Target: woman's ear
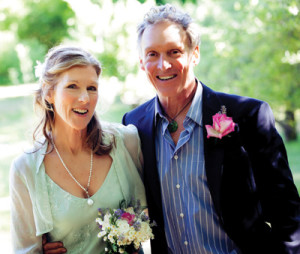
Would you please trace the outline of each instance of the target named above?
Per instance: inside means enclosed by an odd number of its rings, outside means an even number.
[[[50,99],[47,95],[45,99],[47,103],[52,104],[53,104],[53,101],[51,99],[51,97]]]
[[[46,95],[45,96],[45,100],[50,104],[54,104],[54,90],[52,89],[50,90],[48,90]]]

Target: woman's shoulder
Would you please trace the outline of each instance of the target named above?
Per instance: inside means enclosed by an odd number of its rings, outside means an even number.
[[[118,123],[106,122],[101,122],[102,127],[103,131],[109,133],[113,134],[116,138],[120,138],[124,139],[125,138],[137,136],[138,134],[137,128],[133,125],[131,124],[126,126],[122,124]]]
[[[11,171],[18,174],[23,174],[27,172],[25,171],[31,170],[29,171],[33,170],[38,163],[43,160],[44,155],[46,151],[45,150],[46,144],[45,144],[37,142],[34,144],[24,149],[24,151],[15,158],[12,162],[11,167]]]
[[[106,123],[102,124],[103,132],[104,130],[106,136],[108,133],[113,134],[116,142],[116,146],[118,149],[118,151],[122,151],[122,147],[130,153],[131,157],[135,158],[136,156],[138,159],[140,152],[140,139],[139,137],[137,128],[133,125],[129,125],[125,126],[121,124],[117,123]]]

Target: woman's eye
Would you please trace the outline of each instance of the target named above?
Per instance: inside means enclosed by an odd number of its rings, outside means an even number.
[[[74,84],[70,84],[66,87],[68,88],[72,88],[70,89],[75,88],[76,88],[76,85]]]

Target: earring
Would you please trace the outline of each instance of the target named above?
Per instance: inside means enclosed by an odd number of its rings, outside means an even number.
[[[52,104],[47,101],[46,100],[46,104],[47,110],[54,112],[53,104]]]

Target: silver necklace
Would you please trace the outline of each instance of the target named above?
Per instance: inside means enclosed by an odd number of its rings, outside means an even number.
[[[87,186],[85,189],[72,174],[65,164],[58,150],[55,145],[53,140],[52,139],[52,143],[55,150],[62,164],[68,173],[71,177],[84,192],[86,193],[87,197],[87,204],[91,206],[94,202],[91,198],[88,191],[90,184],[91,177],[93,168],[93,151],[91,151],[91,159],[89,175]]]

